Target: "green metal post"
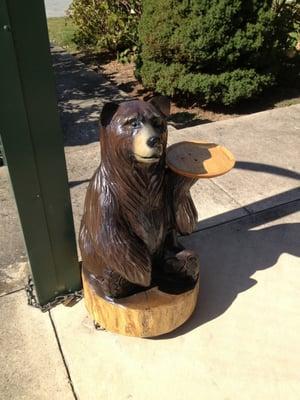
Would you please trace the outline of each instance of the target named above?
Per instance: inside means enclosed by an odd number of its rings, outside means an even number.
[[[80,289],[81,285],[70,197],[67,181],[67,177],[61,130],[57,107],[54,78],[52,68],[44,4],[43,0],[22,1],[16,0],[0,0],[0,133],[21,222],[39,303],[43,305],[59,295]]]

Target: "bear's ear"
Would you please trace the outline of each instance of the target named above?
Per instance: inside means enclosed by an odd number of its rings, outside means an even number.
[[[111,121],[119,106],[117,103],[111,102],[109,103],[107,103],[103,106],[100,117],[100,122],[102,127],[105,127],[110,124]]]
[[[170,114],[170,100],[168,97],[164,96],[156,96],[149,100],[149,101],[152,105],[166,117],[168,117]]]

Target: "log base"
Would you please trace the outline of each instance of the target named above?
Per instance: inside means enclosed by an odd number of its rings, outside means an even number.
[[[179,294],[169,294],[161,291],[156,287],[150,289],[125,298],[119,299],[113,302],[97,295],[83,274],[82,273],[85,304],[88,312],[95,322],[108,331],[128,336],[143,337],[153,337],[168,333],[174,330],[188,320],[195,308],[198,296],[199,288],[199,280],[193,289],[187,291]]]

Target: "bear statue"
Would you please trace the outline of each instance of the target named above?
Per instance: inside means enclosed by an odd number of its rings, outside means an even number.
[[[111,300],[128,296],[154,286],[170,292],[191,287],[198,281],[199,261],[197,255],[192,251],[184,249],[178,242],[177,236],[191,233],[197,221],[197,213],[190,195],[190,188],[195,180],[173,172],[166,166],[167,120],[170,110],[169,100],[163,96],[157,96],[148,101],[130,100],[119,104],[109,103],[105,104],[101,113],[100,122],[101,163],[91,179],[87,190],[79,237],[79,242],[82,258],[83,273],[97,294]]]

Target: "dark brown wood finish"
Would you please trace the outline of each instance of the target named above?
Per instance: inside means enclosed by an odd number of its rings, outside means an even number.
[[[125,297],[155,285],[162,290],[173,292],[190,289],[197,282],[199,271],[199,259],[192,251],[183,249],[177,242],[177,234],[191,234],[197,221],[197,213],[189,192],[191,186],[196,180],[172,172],[166,165],[167,127],[166,118],[170,107],[166,98],[160,97],[148,102],[135,100],[118,104],[110,103],[104,106],[101,116],[101,163],[91,180],[87,190],[79,240],[83,264],[83,272],[89,283],[100,296],[113,299]]]

